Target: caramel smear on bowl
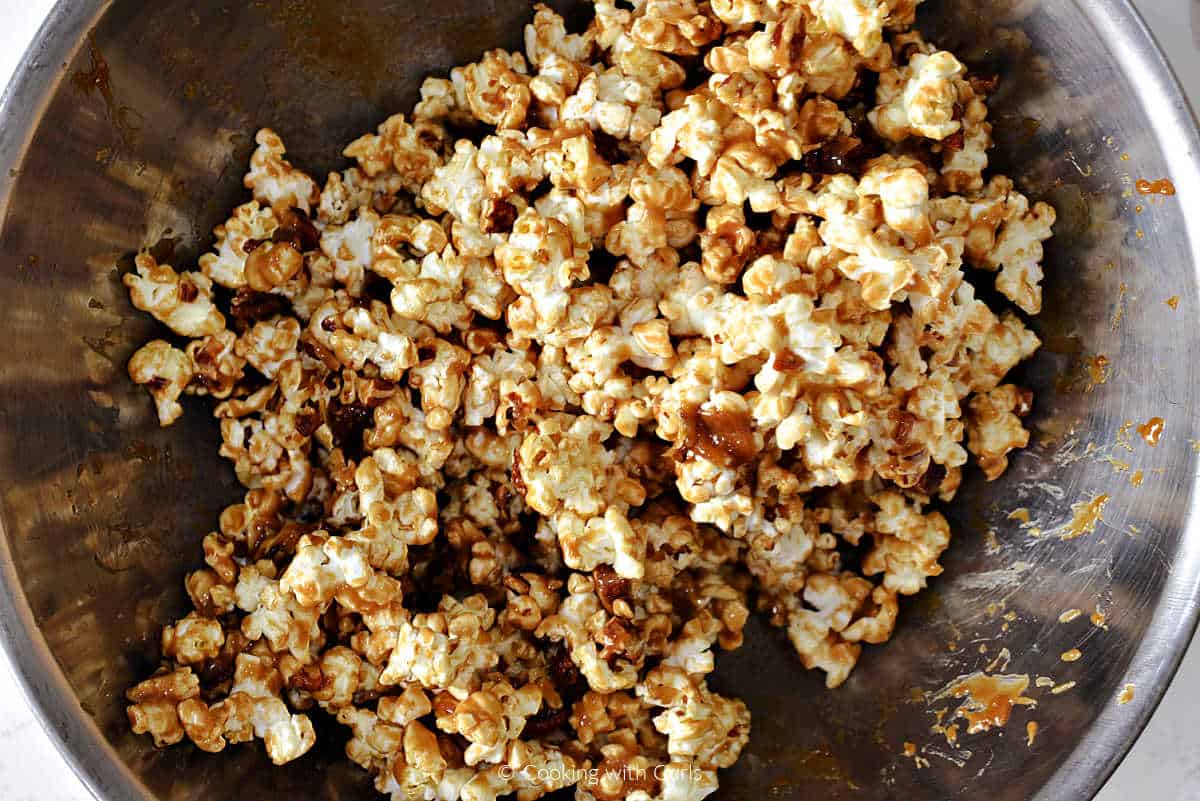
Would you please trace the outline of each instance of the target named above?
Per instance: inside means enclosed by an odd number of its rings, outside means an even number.
[[[1153,181],[1141,179],[1136,182],[1136,188],[1139,194],[1146,195],[1154,195],[1173,196],[1177,193],[1175,187],[1170,180],[1165,178]]]
[[[1086,360],[1087,371],[1089,375],[1090,383],[1085,391],[1089,392],[1093,391],[1096,387],[1104,384],[1108,380],[1110,361],[1106,355],[1099,354]]]
[[[1152,447],[1156,447],[1158,444],[1165,427],[1165,421],[1160,417],[1151,417],[1146,423],[1137,426],[1137,430],[1140,436]]]
[[[1134,700],[1135,694],[1135,685],[1131,683],[1127,683],[1122,689],[1118,696],[1117,701],[1119,705],[1124,705],[1129,703]]]
[[[1068,623],[1076,619],[1082,615],[1082,610],[1077,608],[1073,608],[1063,612],[1058,618],[1060,623]]]
[[[1169,306],[1172,310],[1176,310],[1178,308],[1180,300],[1179,296],[1175,295],[1177,296],[1172,296],[1165,301],[1165,304]]]
[[[989,675],[982,673],[974,673],[957,680],[947,687],[946,693],[953,697],[967,699],[956,712],[968,723],[967,734],[973,734],[989,730],[994,727],[1002,727],[1007,724],[1014,706],[1036,706],[1036,701],[1023,695],[1030,683],[1029,675]]]
[[[1064,662],[1074,662],[1079,660],[1082,656],[1082,652],[1078,648],[1073,648],[1061,654],[1060,659]]]
[[[1073,504],[1072,509],[1074,515],[1065,532],[1059,538],[1064,540],[1073,539],[1094,532],[1097,524],[1103,520],[1103,509],[1111,497],[1106,494],[1099,494],[1089,501]]]
[[[1039,727],[1038,723],[1035,721],[1030,721],[1026,724],[1027,742],[1027,747],[1032,747],[1038,733]]]

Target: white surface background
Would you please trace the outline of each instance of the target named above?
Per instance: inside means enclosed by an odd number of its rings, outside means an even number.
[[[1128,801],[1132,799],[1153,799],[1157,801],[1200,801],[1200,647],[1195,641],[1176,679],[1144,734],[1096,801]],[[0,801],[91,801],[91,796],[68,767],[32,715],[6,663],[0,655]],[[1200,0],[1135,0],[1191,92],[1193,106],[1200,109]],[[0,86],[4,86],[30,41],[54,0],[0,0]]]

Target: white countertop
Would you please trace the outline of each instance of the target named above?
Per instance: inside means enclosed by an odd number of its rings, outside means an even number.
[[[1179,673],[1146,731],[1095,801],[1128,801],[1145,798],[1157,801],[1200,801],[1200,742],[1195,721],[1200,720],[1200,645],[1194,641]],[[34,719],[5,661],[0,655],[0,801],[90,801],[91,797]],[[1200,108],[1200,0],[1134,0],[1190,89],[1194,107]],[[5,85],[23,52],[55,0],[0,0],[0,86]]]

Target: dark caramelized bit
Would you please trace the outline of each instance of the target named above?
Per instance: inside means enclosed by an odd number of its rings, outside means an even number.
[[[861,163],[867,156],[862,140],[855,137],[839,136],[830,140],[819,147],[804,154],[801,160],[801,167],[804,172],[815,175],[826,175],[856,172],[860,171]]]
[[[941,485],[947,474],[946,468],[938,463],[932,461],[924,474],[917,483],[915,489],[925,495],[934,495],[939,492]]]
[[[511,479],[514,488],[524,496],[526,493],[526,486],[523,480],[521,469],[521,462],[519,449],[514,449]]]
[[[618,658],[630,656],[630,651],[634,644],[635,635],[621,619],[613,617],[603,627],[600,638],[603,647],[599,655],[601,659],[606,660],[611,666]]]
[[[315,665],[309,665],[300,669],[290,677],[289,686],[296,689],[308,692],[315,692],[326,686],[326,681],[320,669]]]
[[[1032,411],[1034,398],[1034,394],[1031,390],[1024,388],[1018,388],[1018,401],[1014,411],[1017,416],[1023,418],[1029,415]]]
[[[942,146],[944,151],[949,152],[961,151],[965,146],[965,133],[961,128],[960,130],[948,136],[942,140]]]
[[[544,705],[535,715],[527,720],[522,734],[527,737],[541,737],[559,729],[566,723],[569,717],[569,712],[565,705],[557,709]]]
[[[621,598],[628,602],[631,600],[631,583],[629,579],[618,576],[613,567],[607,564],[600,564],[593,571],[593,581],[596,593],[605,609],[611,614],[613,613],[613,604]]]
[[[490,208],[485,212],[481,227],[482,233],[507,233],[511,231],[517,217],[517,209],[513,204],[503,199],[498,199],[490,202]]]
[[[185,303],[189,303],[195,300],[198,295],[198,289],[192,282],[186,279],[182,279],[179,284],[179,299]]]
[[[305,437],[311,436],[319,427],[321,423],[321,418],[319,413],[316,409],[310,408],[305,408],[295,417],[295,426],[298,433]]]
[[[344,404],[335,397],[329,404],[326,419],[334,438],[335,444],[350,453],[356,453],[361,450],[364,430],[373,425],[373,413],[371,409],[359,403]]]
[[[758,451],[749,413],[722,409],[699,410],[696,406],[684,411],[684,436],[681,451],[685,458],[693,453],[723,467],[732,468],[748,463],[756,458]]]
[[[288,307],[287,299],[281,296],[269,293],[256,291],[247,287],[236,291],[231,301],[230,313],[235,319],[244,323],[251,323],[266,320],[283,313]]]
[[[320,234],[307,214],[302,209],[290,208],[279,215],[279,224],[272,237],[273,241],[279,243],[285,242],[291,244],[298,250],[302,252],[316,250],[320,244]]]
[[[163,389],[168,386],[169,380],[160,376],[155,376],[145,383],[152,391],[158,391]]]
[[[967,79],[973,91],[978,95],[988,95],[994,92],[998,87],[1001,77],[997,74],[993,74],[989,76],[969,75]]]
[[[582,674],[572,660],[568,651],[563,645],[555,643],[547,655],[547,661],[552,679],[557,690],[564,698],[574,698],[586,692],[588,685]]]

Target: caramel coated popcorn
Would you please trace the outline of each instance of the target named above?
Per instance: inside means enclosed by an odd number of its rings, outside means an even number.
[[[247,492],[202,539],[205,564],[184,579],[194,610],[161,631],[162,667],[128,692],[130,725],[162,747],[188,740],[207,752],[258,739],[277,765],[302,757],[315,744],[314,710],[350,729],[346,752],[392,800],[528,801],[572,785],[579,801],[697,801],[713,793],[750,738],[750,709],[707,685],[721,651],[741,647],[749,614],[760,609],[832,688],[847,680],[864,647],[888,641],[899,619],[899,596],[919,593],[938,574],[953,531],[934,503],[952,500],[972,459],[991,481],[1030,438],[1022,422],[1034,399],[1007,375],[1041,345],[1024,320],[1042,307],[1042,256],[1056,213],[988,170],[987,81],[910,29],[920,0],[594,0],[594,19],[581,31],[539,4],[518,53],[496,50],[425,84],[412,115],[395,114],[342,151],[354,164],[319,181],[288,161],[281,137],[261,130],[244,183],[252,197],[234,210],[193,272],[140,255],[125,281],[134,304],[170,329],[132,355],[128,375],[149,391],[161,425],[176,422],[188,396],[212,396],[225,455]],[[989,274],[1014,309],[989,309],[971,283]]]

